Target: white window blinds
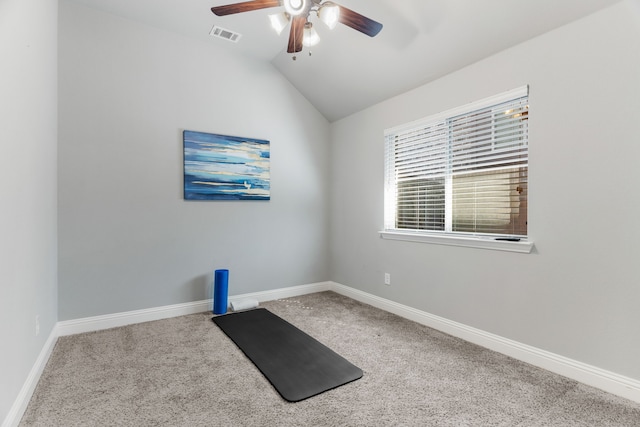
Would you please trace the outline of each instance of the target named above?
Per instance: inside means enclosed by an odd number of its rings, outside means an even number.
[[[385,229],[515,236],[527,236],[528,102],[528,88],[524,87],[385,132],[386,145],[385,158]]]

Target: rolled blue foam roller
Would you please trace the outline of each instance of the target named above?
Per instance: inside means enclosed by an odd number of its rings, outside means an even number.
[[[228,283],[229,271],[226,269],[222,269],[218,270],[215,270],[214,279],[214,287],[213,310],[213,314],[224,314],[227,312],[228,302]]]

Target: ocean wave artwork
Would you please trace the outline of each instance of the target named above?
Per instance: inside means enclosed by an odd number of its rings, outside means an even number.
[[[184,199],[189,200],[270,200],[270,141],[264,140],[215,134],[184,130],[183,134],[184,156]]]

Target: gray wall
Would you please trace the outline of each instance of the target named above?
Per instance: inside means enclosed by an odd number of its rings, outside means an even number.
[[[57,1],[46,0],[3,0],[0,4],[0,118],[0,191],[3,207],[0,211],[0,340],[0,421],[7,415],[57,320],[63,320],[197,300],[208,297],[212,269],[230,267],[234,294],[330,280],[640,380],[640,345],[636,339],[640,291],[634,244],[639,234],[640,206],[634,184],[640,181],[634,159],[640,154],[633,117],[640,108],[640,9],[631,0],[538,38],[329,126],[325,120],[272,67],[223,53],[210,44],[193,41],[61,1],[60,7],[60,78],[57,84]],[[376,232],[382,227],[383,129],[524,84],[531,84],[530,232],[537,249],[529,255],[381,240]],[[272,200],[267,203],[194,203],[181,200],[182,128],[269,139],[272,143]],[[383,272],[392,273],[392,287],[383,286]],[[35,315],[40,317],[40,334],[35,336]],[[60,113],[58,154],[56,145],[58,107]]]
[[[28,375],[57,321],[57,288],[56,255],[57,250],[56,205],[57,51],[57,0],[2,0],[0,6],[0,122],[0,341],[0,423],[6,418]],[[40,329],[39,336],[35,334],[35,316],[39,316]]]
[[[59,318],[65,320],[200,300],[209,297],[213,269],[230,268],[230,295],[254,292],[328,280],[328,150],[329,124],[271,65],[252,61],[224,52],[216,45],[225,41],[200,42],[64,1],[60,3],[59,108]],[[188,202],[182,199],[182,129],[271,140],[271,200],[267,202]]]
[[[332,203],[331,278],[336,282],[480,329],[640,380],[640,341],[638,337],[640,289],[637,242],[640,232],[640,204],[636,186],[640,179],[637,115],[640,108],[640,3],[625,2],[469,66],[443,78],[332,124]],[[529,229],[536,250],[528,255],[476,249],[382,240],[377,233],[383,226],[383,130],[526,84],[530,85],[530,167]],[[391,273],[392,287],[383,285],[383,272]]]

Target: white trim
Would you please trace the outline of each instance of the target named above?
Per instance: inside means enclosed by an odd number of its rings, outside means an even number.
[[[57,341],[58,337],[101,330],[138,323],[204,312],[212,310],[212,299],[152,308],[84,318],[58,322],[51,333],[22,388],[8,414],[2,423],[2,427],[14,427],[18,426]],[[249,298],[255,299],[261,302],[332,290],[334,282],[320,282],[316,283],[266,291],[229,296],[229,302]]]
[[[356,300],[498,352],[618,396],[640,403],[640,381],[524,344],[456,322],[331,281],[232,296],[229,301],[252,298],[261,302],[293,297],[324,291],[332,291]],[[212,300],[205,300],[195,302],[113,314],[59,322],[53,329],[21,390],[1,427],[16,427],[20,421],[55,345],[58,337],[77,333],[94,331],[131,324],[208,311],[212,310]]]
[[[16,427],[18,426],[38,383],[40,378],[56,344],[58,336],[57,331],[57,324],[52,330],[32,368],[25,382],[7,415],[2,423],[2,427]]]
[[[84,318],[58,322],[59,336],[64,336],[101,330],[133,324],[204,312],[212,310],[212,299],[152,308]],[[244,294],[229,297],[229,301],[233,301],[248,298],[256,299],[260,302],[330,290],[331,282],[318,283]]]
[[[444,245],[453,246],[477,248],[522,253],[531,253],[534,243],[526,240],[516,241],[511,241],[497,240],[493,238],[486,238],[470,236],[463,236],[441,235],[418,233],[391,231],[387,230],[385,231],[379,231],[380,237],[384,239]]]
[[[203,300],[194,302],[178,304],[160,307],[90,317],[58,322],[59,336],[64,336],[113,328],[133,324],[192,314],[205,311],[211,308],[210,300]]]
[[[255,299],[260,302],[271,301],[279,299],[289,298],[308,294],[333,290],[334,282],[321,282],[310,284],[259,292],[237,295],[229,297],[229,302],[234,301],[238,301],[244,299]]]
[[[333,291],[337,293],[435,329],[525,362],[585,384],[589,385],[615,395],[640,403],[640,381],[559,355],[524,344],[456,322],[358,290],[334,282]]]

